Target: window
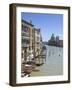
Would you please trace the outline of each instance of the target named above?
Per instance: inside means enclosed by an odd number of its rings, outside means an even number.
[[[29,32],[29,27],[22,25],[22,31],[27,32]]]
[[[40,33],[38,30],[37,32],[38,36]]]
[[[29,40],[23,39],[22,38],[22,43],[29,44]]]
[[[39,37],[37,37],[37,41],[39,41]]]

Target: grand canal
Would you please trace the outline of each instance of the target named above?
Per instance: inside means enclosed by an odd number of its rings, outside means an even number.
[[[47,76],[58,75],[62,75],[63,73],[63,48],[61,47],[47,46],[46,44],[46,58],[43,65],[39,66],[36,67],[40,70],[38,71],[32,71],[31,76]]]

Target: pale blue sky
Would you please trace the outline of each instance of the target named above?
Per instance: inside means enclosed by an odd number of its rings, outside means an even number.
[[[55,35],[55,36],[59,36],[61,40],[62,38],[63,40],[63,14],[46,14],[32,13],[28,13],[22,12],[21,15],[21,19],[23,19],[29,22],[31,20],[32,20],[32,24],[36,26],[35,27],[42,29],[41,30],[42,37],[43,41],[48,41],[50,38],[53,32]]]

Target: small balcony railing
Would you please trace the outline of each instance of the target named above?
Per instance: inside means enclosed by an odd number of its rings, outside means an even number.
[[[29,36],[29,32],[27,32],[21,31],[22,36]]]
[[[22,40],[23,39],[29,40],[29,36],[22,36]]]
[[[29,44],[23,43],[22,42],[22,47],[29,47]]]

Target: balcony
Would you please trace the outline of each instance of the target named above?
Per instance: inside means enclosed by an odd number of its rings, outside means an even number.
[[[28,35],[29,37],[29,32],[21,31],[22,35]]]
[[[37,44],[41,42],[40,40],[35,40],[35,44],[36,42]]]
[[[27,48],[29,47],[29,44],[25,43],[22,43],[22,47]]]
[[[22,36],[22,39],[30,40],[28,39],[31,37],[27,36]]]

